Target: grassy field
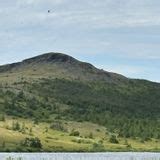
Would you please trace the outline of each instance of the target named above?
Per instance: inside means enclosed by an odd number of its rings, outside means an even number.
[[[70,151],[77,152],[82,151],[80,152],[86,151],[84,152],[91,151],[147,151],[160,151],[160,141],[154,139],[144,142],[139,139],[123,139],[117,137],[118,143],[111,143],[110,140],[111,133],[108,132],[104,127],[87,122],[83,123],[77,122],[68,122],[62,121],[61,124],[65,127],[65,131],[59,131],[55,129],[51,129],[49,123],[42,123],[36,124],[32,121],[24,119],[15,119],[11,117],[7,117],[5,120],[0,122],[0,150],[3,151],[49,151],[47,152],[54,151]],[[32,137],[38,137],[42,144],[42,148],[40,149],[21,146],[23,141],[27,138],[31,138]],[[17,123],[18,122],[20,126],[23,126],[24,130],[15,131],[12,128],[13,123]],[[79,131],[80,135],[70,136],[72,131]]]

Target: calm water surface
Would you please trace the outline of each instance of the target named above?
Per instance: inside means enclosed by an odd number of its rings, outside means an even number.
[[[17,158],[22,158],[22,160],[160,160],[160,153],[123,153],[116,153],[112,152],[114,153],[0,153],[0,160],[5,160],[10,157],[14,158],[13,159],[13,160],[17,160]]]

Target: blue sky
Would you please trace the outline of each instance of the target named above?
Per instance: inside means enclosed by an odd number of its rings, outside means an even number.
[[[89,62],[100,68],[110,71],[120,73],[128,77],[148,79],[154,81],[160,82],[160,31],[160,0],[13,0],[0,0],[0,64],[4,64],[14,62],[40,54],[53,51],[65,53],[81,60]],[[49,9],[51,13],[47,13]]]

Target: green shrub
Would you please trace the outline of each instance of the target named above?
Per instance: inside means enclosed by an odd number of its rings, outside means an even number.
[[[73,129],[70,134],[70,136],[80,136],[80,132],[78,131],[76,131]]]
[[[5,115],[3,114],[1,115],[0,116],[0,121],[5,121]]]
[[[21,127],[20,129],[20,125],[18,121],[16,122],[13,121],[12,124],[12,130],[16,131],[20,131]]]
[[[58,121],[54,121],[50,126],[50,128],[56,130],[64,132],[67,132],[67,129],[63,126],[62,122]]]
[[[36,137],[37,138],[26,138],[22,143],[23,146],[27,147],[38,148],[42,148],[42,145],[40,139]]]
[[[110,140],[109,138],[109,142],[113,143],[118,144],[119,142],[116,137],[115,135],[111,135]]]
[[[93,139],[93,134],[94,133],[90,132],[89,137],[91,139]]]
[[[93,143],[91,150],[92,151],[97,152],[101,152],[105,151],[104,145],[101,143]]]

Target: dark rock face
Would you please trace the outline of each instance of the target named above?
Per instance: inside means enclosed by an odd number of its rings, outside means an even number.
[[[12,63],[14,64],[9,64],[1,66],[0,67],[0,73],[6,72],[9,71],[14,68],[19,67],[20,67],[21,63]]]
[[[77,63],[76,62],[78,63],[79,61],[70,56],[60,53],[56,53],[50,52],[52,53],[47,53],[42,55],[31,58],[23,61],[23,63],[41,63],[45,62],[43,63],[48,62],[52,63],[59,62]]]

